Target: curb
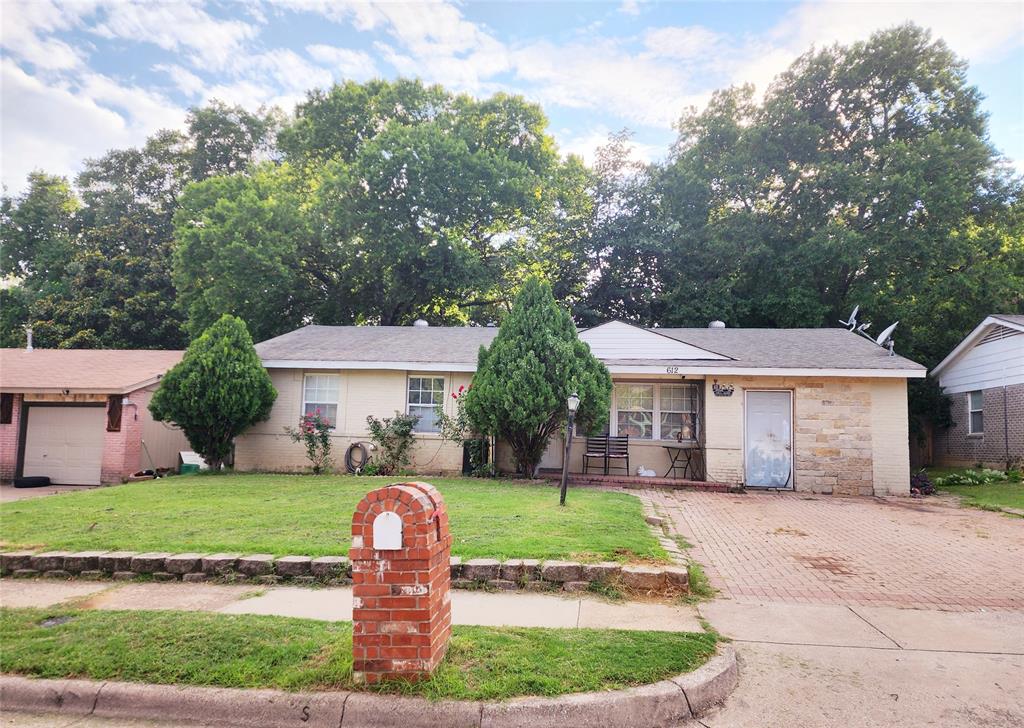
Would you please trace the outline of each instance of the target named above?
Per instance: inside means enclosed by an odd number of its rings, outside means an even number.
[[[700,717],[713,705],[724,700],[737,685],[738,675],[734,647],[722,643],[717,654],[696,671],[648,685],[616,691],[574,694],[553,698],[521,698],[500,702],[443,701],[434,702],[421,698],[346,692],[296,693],[268,690],[172,686],[80,680],[50,680],[0,674],[0,710],[125,719],[160,720],[234,728],[292,728],[299,724],[313,728],[379,728],[400,725],[404,728],[436,728],[442,726],[457,728],[584,728],[613,725],[623,728],[667,728],[692,717]]]

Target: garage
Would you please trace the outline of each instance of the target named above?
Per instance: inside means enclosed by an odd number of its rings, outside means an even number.
[[[103,406],[28,406],[26,410],[27,420],[23,472],[25,476],[47,476],[54,484],[89,485],[100,485],[105,429],[105,410]]]

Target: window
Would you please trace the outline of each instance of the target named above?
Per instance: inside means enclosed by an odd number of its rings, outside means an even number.
[[[696,438],[696,425],[695,420],[697,409],[697,394],[696,387],[692,385],[660,385],[660,437],[664,440],[691,440]]]
[[[333,427],[337,424],[340,376],[331,374],[310,374],[305,376],[304,381],[303,415],[319,412],[322,419]]]
[[[616,386],[616,416],[615,421],[617,428],[616,434],[620,436],[625,435],[638,439],[654,439],[654,399],[655,385],[639,384],[622,384]]]
[[[408,415],[419,415],[420,419],[414,430],[418,432],[439,432],[436,414],[436,407],[444,402],[445,381],[443,377],[431,377],[411,376],[408,380]]]
[[[983,434],[983,391],[973,391],[968,393],[969,427],[969,434]]]
[[[620,383],[615,386],[615,404],[611,420],[615,435],[628,435],[632,438],[651,440],[691,440],[697,437],[698,388],[696,384],[646,384]]]

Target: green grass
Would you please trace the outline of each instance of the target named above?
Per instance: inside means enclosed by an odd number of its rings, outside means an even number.
[[[987,510],[999,511],[1005,508],[1024,510],[1024,483],[1007,480],[981,485],[955,485],[937,486],[939,491],[953,494],[959,496],[965,504]],[[931,479],[967,471],[969,468],[936,467],[927,469],[928,474]]]
[[[235,475],[177,477],[8,503],[0,505],[0,534],[6,547],[85,550],[89,549],[186,552],[233,552],[320,555],[348,554],[351,514],[365,492],[400,479],[340,476],[245,474]],[[449,508],[454,553],[466,559],[475,557],[599,560],[665,560],[667,556],[645,522],[641,502],[631,495],[597,490],[571,489],[566,507],[560,507],[555,487],[484,479],[429,479],[443,493]]]
[[[246,688],[276,688],[288,690],[356,690],[352,681],[351,624],[278,617],[177,612],[91,611],[52,609],[0,609],[0,671],[49,678],[71,678]],[[373,690],[421,695],[433,699],[494,699],[616,689],[649,683],[699,667],[715,652],[717,637],[712,634],[579,629],[494,628],[456,626],[446,658],[428,682],[379,685]],[[42,620],[67,617],[66,623],[42,627]]]

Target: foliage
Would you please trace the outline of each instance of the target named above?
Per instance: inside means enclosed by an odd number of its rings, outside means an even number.
[[[201,455],[213,470],[218,470],[230,454],[234,438],[250,426],[267,418],[277,394],[256,352],[244,322],[225,313],[216,323],[190,344],[182,360],[164,376],[148,407],[155,420],[172,422],[182,429],[194,451]]]
[[[59,498],[42,498],[0,504],[5,549],[28,547],[39,550],[118,550],[216,553],[221,552],[324,555],[347,555],[350,533],[339,533],[338,523],[347,523],[360,500],[374,485],[362,477],[337,475],[221,474],[169,478],[68,494]],[[665,561],[668,557],[644,520],[643,506],[634,495],[602,490],[579,489],[565,509],[550,499],[538,498],[538,486],[508,480],[435,478],[430,481],[443,492],[449,512],[454,552],[464,558],[523,558],[587,561]]]
[[[445,412],[443,403],[439,403],[435,409],[435,415],[440,437],[446,441],[451,442],[468,451],[470,460],[471,475],[478,477],[492,477],[496,471],[494,464],[485,462],[489,441],[473,429],[466,411],[466,396],[471,388],[460,385],[458,391],[451,394],[455,404],[455,415],[450,415]]]
[[[367,416],[367,427],[371,441],[376,445],[378,453],[376,461],[378,475],[394,475],[410,463],[411,451],[415,441],[414,429],[420,418],[420,416],[396,412],[394,416],[379,419],[371,415]]]
[[[351,623],[269,616],[173,611],[89,611],[65,607],[49,609],[3,609],[0,613],[0,637],[4,645],[0,665],[5,673],[51,678],[73,677],[166,684],[297,690],[366,690],[419,695],[430,699],[495,700],[523,696],[611,690],[656,682],[700,667],[715,653],[717,637],[710,633],[593,629],[513,628],[454,626],[446,658],[428,679],[416,682],[394,681],[370,687],[356,681],[352,673]],[[44,619],[67,617],[55,626],[42,626]]]
[[[940,488],[948,486],[974,486],[1002,482],[1008,480],[1007,473],[997,470],[984,468],[973,470],[965,470],[934,478],[935,485]]]
[[[473,387],[465,394],[465,411],[473,429],[508,442],[518,465],[524,474],[533,477],[550,437],[567,422],[566,400],[574,391],[581,398],[576,420],[581,430],[590,432],[601,428],[606,424],[610,405],[611,379],[606,367],[590,353],[589,347],[579,340],[575,326],[567,311],[555,302],[550,286],[532,277],[523,286],[508,317],[502,322],[498,334],[489,347],[481,347]]]
[[[313,474],[320,475],[333,469],[334,463],[331,454],[332,444],[331,440],[332,426],[321,415],[319,408],[315,412],[303,415],[300,420],[297,428],[286,427],[285,431],[293,442],[302,442],[306,450],[307,458],[310,462]]]

